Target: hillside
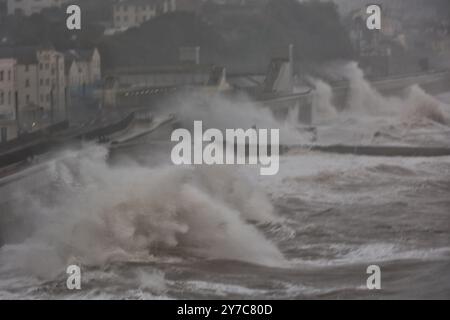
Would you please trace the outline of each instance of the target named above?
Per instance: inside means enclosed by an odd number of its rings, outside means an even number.
[[[50,9],[28,17],[10,16],[0,23],[0,37],[3,45],[25,46],[47,44],[53,44],[56,49],[63,50],[70,48],[99,46],[102,56],[104,69],[133,65],[155,65],[172,64],[178,62],[178,49],[182,46],[201,46],[201,62],[225,65],[231,71],[262,71],[273,56],[287,56],[288,44],[294,44],[296,59],[301,63],[320,62],[336,59],[351,57],[351,47],[347,33],[341,23],[335,4],[315,1],[300,3],[295,0],[271,0],[257,8],[234,7],[230,6],[225,9],[221,6],[212,4],[205,7],[200,15],[187,12],[176,12],[157,17],[136,28],[130,29],[123,33],[108,37],[104,36],[105,24],[111,12],[106,9],[108,0],[99,0],[90,2],[86,0],[75,0],[85,8],[83,15],[83,26],[81,31],[68,31],[65,26],[65,12],[57,9]]]
[[[177,54],[179,46],[201,46],[201,61],[224,64],[231,69],[240,69],[243,65],[248,70],[259,70],[265,67],[272,56],[287,55],[287,48],[290,43],[295,45],[296,58],[303,62],[317,62],[350,57],[351,48],[347,34],[341,23],[335,5],[328,3],[311,2],[301,4],[293,0],[272,0],[256,14],[241,12],[225,14],[219,7],[212,7],[201,17],[191,13],[178,12],[158,17],[144,24],[139,28],[131,29],[122,34],[106,39],[102,43],[101,49],[105,59],[106,66],[152,64],[158,65],[177,62]]]

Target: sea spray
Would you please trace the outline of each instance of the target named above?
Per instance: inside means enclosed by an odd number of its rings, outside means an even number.
[[[333,104],[333,92],[331,86],[325,82],[321,80],[317,79],[311,79],[315,87],[313,98],[313,106],[314,118],[315,122],[319,122],[333,119],[337,116],[337,112],[336,108]]]
[[[349,81],[349,91],[347,105],[347,110],[352,113],[360,113],[372,115],[378,115],[380,112],[388,110],[387,107],[385,98],[376,90],[372,86],[369,81],[366,80],[364,73],[358,66],[357,62],[349,62],[337,68],[339,74]]]
[[[58,185],[52,198],[59,201],[52,201],[46,198],[46,192],[28,192],[24,185],[19,192],[22,200],[14,210],[27,210],[30,218],[35,222],[35,229],[31,237],[22,244],[5,246],[0,252],[0,262],[15,269],[45,278],[51,278],[61,273],[69,262],[77,262],[83,265],[101,266],[116,261],[145,261],[153,255],[176,250],[181,257],[190,257],[235,260],[267,265],[283,265],[283,255],[249,220],[257,222],[277,222],[270,201],[237,173],[227,168],[182,167],[178,168],[170,167],[149,168],[133,165],[110,167],[105,160],[106,151],[101,147],[90,147],[79,153],[71,151],[50,166],[47,173],[51,184]]]
[[[303,135],[296,130],[297,121],[281,121],[275,118],[272,112],[269,108],[251,101],[248,97],[244,96],[229,97],[219,94],[207,94],[201,93],[188,93],[180,95],[166,106],[166,111],[175,113],[184,128],[191,129],[195,121],[202,121],[205,129],[214,128],[223,131],[227,129],[242,129],[246,130],[251,128],[262,129],[278,129],[280,132],[280,144],[299,144],[307,141]]]
[[[407,88],[400,96],[392,96],[386,97],[381,94],[366,80],[362,71],[355,62],[351,62],[341,67],[340,72],[349,82],[350,89],[348,103],[349,112],[378,116],[383,116],[392,115],[403,118],[407,117],[414,121],[418,119],[426,119],[443,124],[448,122],[447,118],[442,109],[441,103],[435,98],[428,94],[418,85],[414,85]]]
[[[363,72],[355,62],[341,64],[335,64],[327,66],[327,75],[323,78],[331,78],[335,80],[347,80],[348,86],[347,103],[339,108],[339,112],[333,117],[333,92],[332,88],[322,80],[308,79],[315,87],[313,103],[314,107],[314,122],[317,127],[317,144],[380,144],[387,143],[404,144],[418,144],[434,142],[441,143],[446,137],[441,137],[438,132],[448,126],[450,108],[425,92],[420,86],[414,85],[399,91],[396,96],[386,96],[380,93],[365,77]],[[436,132],[432,137],[428,136],[419,141],[413,130],[426,129],[417,133],[420,135],[426,132]]]
[[[447,115],[444,113],[441,102],[435,98],[426,93],[422,88],[415,84],[406,90],[405,98],[403,102],[405,105],[405,109],[404,116],[405,116],[413,120],[416,119],[427,119],[436,122],[440,124],[449,124],[450,122]]]

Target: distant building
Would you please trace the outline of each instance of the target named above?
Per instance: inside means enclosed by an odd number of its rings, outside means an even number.
[[[121,0],[113,5],[113,28],[121,30],[125,30],[132,27],[136,27],[149,20],[159,15],[170,12],[176,11],[176,0]]]
[[[17,61],[13,58],[4,58],[0,60],[0,118],[7,118],[14,119],[15,107],[15,102],[14,96],[16,88],[16,77],[15,73]]]
[[[118,79],[121,84],[140,87],[170,87],[193,86],[205,86],[210,83],[213,75],[217,77],[217,71],[213,65],[175,65],[173,66],[143,67],[133,68],[118,68],[113,71],[114,76]]]
[[[90,50],[70,50],[65,53],[65,65],[66,63],[65,71],[67,82],[67,86],[71,95],[80,96],[86,96],[90,94],[95,85],[99,83],[101,79],[101,58],[98,50],[95,48]]]
[[[263,99],[285,94],[294,94],[294,81],[295,77],[294,72],[294,46],[290,44],[288,55],[287,57],[280,57],[271,59],[266,74],[233,74],[228,77],[228,81],[234,90],[246,92],[249,95],[257,99]]]
[[[15,95],[16,87],[15,76],[16,60],[12,58],[0,58],[0,142],[5,142],[13,138],[17,135],[17,127],[15,121]]]
[[[58,8],[65,4],[70,2],[70,0],[7,0],[7,9],[8,15],[21,14],[27,16],[37,13],[40,13],[44,9],[54,7]]]
[[[130,67],[115,69],[112,73],[119,81],[122,84],[144,87],[169,87],[192,86],[205,86],[210,83],[214,72],[217,72],[217,67],[207,64],[200,64],[200,47],[181,47],[179,50],[179,64],[167,66],[161,66],[139,67],[134,68]]]
[[[39,85],[38,83],[39,100],[38,105],[44,108],[45,111],[50,112],[51,120],[53,122],[59,120],[63,120],[65,117],[66,101],[66,90],[65,67],[64,56],[63,54],[52,49],[40,49],[37,51],[38,67],[38,73]]]
[[[226,78],[226,68],[212,65],[180,64],[182,65],[139,68],[123,68],[114,70],[107,80],[103,95],[105,106],[140,106],[140,107],[157,102],[163,97],[174,93],[185,88],[194,88],[197,90],[209,91],[213,92],[226,90],[229,88]]]
[[[64,55],[50,47],[44,48],[25,47],[21,48],[2,48],[0,51],[0,58],[14,59],[16,61],[14,71],[15,76],[14,83],[14,98],[15,103],[14,118],[20,126],[19,131],[32,131],[62,120],[66,119],[66,83],[64,69]]]

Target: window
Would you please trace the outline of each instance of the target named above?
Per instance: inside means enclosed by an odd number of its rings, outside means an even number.
[[[0,71],[0,81],[3,81],[4,79],[4,71]]]
[[[47,78],[45,82],[46,86],[49,86],[50,84],[50,80],[48,79]]]
[[[26,79],[25,83],[25,87],[28,88],[30,87],[30,80],[28,79]]]
[[[30,102],[30,95],[26,95],[26,103],[29,104]]]
[[[12,95],[10,90],[8,93],[8,104],[11,105],[12,103]]]
[[[0,105],[3,105],[4,103],[4,92],[2,91],[0,91]]]
[[[8,73],[8,81],[11,81],[11,70],[9,70]]]

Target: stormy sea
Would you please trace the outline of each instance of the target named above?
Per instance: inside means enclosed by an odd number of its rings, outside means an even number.
[[[367,156],[319,152],[306,149],[294,149],[280,156],[280,172],[273,176],[261,176],[257,166],[173,166],[170,162],[170,130],[161,129],[139,143],[117,151],[113,157],[104,146],[87,145],[81,149],[65,149],[25,174],[18,181],[2,185],[0,196],[9,217],[7,232],[9,241],[0,248],[0,299],[353,299],[450,298],[450,157],[413,157]],[[314,130],[307,130],[293,120],[278,121],[266,110],[260,110],[250,102],[237,104],[220,97],[206,102],[197,97],[186,98],[175,114],[187,125],[198,118],[212,128],[248,127],[281,128],[281,140],[284,145],[329,144],[450,147],[450,94],[431,96],[417,86],[409,87],[402,96],[384,97],[358,78],[346,110],[337,110],[333,104],[331,88],[323,81],[316,82]],[[66,287],[66,267],[71,264],[80,265],[82,272],[82,290],[69,291]],[[369,265],[378,265],[381,270],[381,290],[367,290],[367,270]]]

